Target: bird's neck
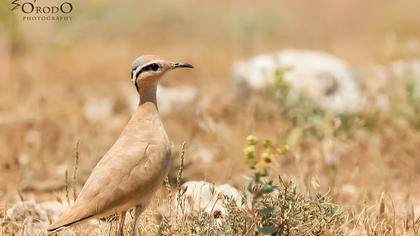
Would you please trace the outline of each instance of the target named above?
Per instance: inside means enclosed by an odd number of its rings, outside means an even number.
[[[151,103],[155,105],[156,109],[157,107],[157,100],[156,98],[157,84],[153,83],[155,84],[148,84],[143,86],[139,86],[138,92],[140,97],[139,107],[147,103]]]

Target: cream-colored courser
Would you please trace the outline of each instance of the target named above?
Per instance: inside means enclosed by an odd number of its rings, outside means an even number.
[[[73,206],[56,221],[48,227],[48,231],[56,231],[71,225],[88,219],[102,217],[117,213],[122,213],[120,225],[119,234],[123,234],[123,229],[125,214],[128,209],[135,207],[135,214],[133,228],[130,234],[135,235],[139,216],[150,201],[156,190],[162,183],[168,172],[170,164],[170,143],[160,118],[157,105],[156,94],[158,80],[168,71],[177,68],[194,68],[189,64],[172,62],[153,55],[146,55],[135,59],[132,65],[131,77],[140,97],[139,106],[115,143],[98,163],[87,180]]]

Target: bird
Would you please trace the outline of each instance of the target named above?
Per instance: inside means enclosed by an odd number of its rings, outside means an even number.
[[[129,209],[134,208],[134,221],[130,235],[136,235],[140,215],[152,199],[156,191],[162,184],[169,171],[171,156],[171,145],[169,139],[159,115],[156,94],[158,82],[166,72],[179,68],[193,68],[192,64],[173,62],[154,55],[143,55],[133,61],[131,69],[131,79],[139,95],[139,104],[136,110],[118,138],[112,146],[100,160],[94,168],[81,190],[75,202],[68,211],[62,214],[59,219],[47,227],[49,232],[55,232],[75,224],[94,218],[100,218],[115,214],[121,214],[117,235],[123,235],[125,215]]]

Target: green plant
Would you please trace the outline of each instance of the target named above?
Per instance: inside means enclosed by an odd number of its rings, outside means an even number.
[[[266,140],[261,145],[254,136],[248,136],[247,141],[247,146],[244,151],[249,165],[252,171],[252,175],[245,191],[245,204],[251,219],[247,223],[246,235],[263,234],[290,235],[323,235],[327,233],[341,234],[340,226],[344,223],[345,215],[343,211],[336,205],[330,202],[327,196],[319,194],[311,195],[307,193],[303,194],[298,193],[294,184],[291,180],[284,180],[279,176],[277,184],[269,178],[271,171],[271,164],[276,158],[280,158],[289,151],[289,146],[284,146],[279,148],[275,148],[270,140]]]
[[[309,138],[313,137],[317,139],[322,139],[327,135],[329,130],[333,130],[335,137],[342,139],[347,139],[352,137],[357,130],[361,128],[371,130],[375,127],[376,122],[374,118],[366,114],[346,113],[333,114],[321,108],[318,104],[308,97],[298,93],[291,89],[287,82],[283,79],[286,71],[282,70],[277,72],[275,88],[276,97],[283,108],[282,115],[291,121],[292,127],[290,134],[299,129],[303,138]]]
[[[244,149],[246,161],[250,169],[250,174],[245,189],[241,206],[237,205],[233,199],[223,196],[224,213],[218,212],[209,213],[202,211],[191,211],[183,215],[179,219],[163,218],[158,227],[155,235],[324,235],[329,233],[335,235],[342,235],[341,228],[346,216],[339,206],[332,203],[326,195],[316,194],[300,194],[291,180],[284,180],[279,177],[274,180],[270,179],[272,164],[276,158],[280,158],[290,150],[288,146],[276,148],[270,140],[259,142],[255,136],[247,136],[247,145]]]
[[[406,94],[407,100],[409,107],[409,111],[408,115],[407,115],[410,122],[415,128],[420,128],[420,80],[412,80],[407,84],[406,89]]]

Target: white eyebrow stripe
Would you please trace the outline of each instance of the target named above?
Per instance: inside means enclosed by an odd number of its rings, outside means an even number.
[[[146,67],[150,65],[155,63],[158,64],[159,64],[160,60],[153,60],[155,61],[151,61],[141,66],[138,66],[136,69],[132,70],[132,78],[133,82],[135,82],[139,75],[142,71],[141,70]]]
[[[138,67],[134,70],[132,72],[132,81],[135,82],[138,76],[139,71],[144,67],[139,67],[141,66]]]

